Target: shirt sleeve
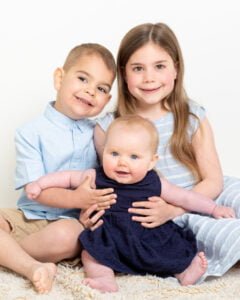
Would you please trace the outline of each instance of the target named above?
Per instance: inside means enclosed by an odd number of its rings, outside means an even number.
[[[44,166],[42,159],[40,142],[38,136],[39,135],[32,130],[26,128],[22,129],[17,129],[15,136],[16,158],[16,164],[15,185],[15,189],[19,189],[28,183],[33,181],[45,174]]]
[[[190,123],[189,130],[188,128],[188,133],[190,138],[192,137],[199,127],[201,122],[206,116],[206,112],[205,108],[195,102],[194,103],[191,99],[190,104],[190,112],[194,114],[195,115],[190,115],[190,120],[189,118]]]
[[[102,131],[107,131],[108,128],[111,123],[114,119],[114,117],[113,113],[108,113],[102,117],[98,118],[97,117],[96,123],[104,130]]]

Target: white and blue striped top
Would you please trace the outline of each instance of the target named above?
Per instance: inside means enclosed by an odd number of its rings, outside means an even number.
[[[216,200],[218,204],[230,206],[234,208],[237,215],[237,219],[221,219],[217,220],[211,217],[188,213],[174,220],[178,225],[191,229],[196,236],[199,251],[204,251],[208,260],[208,270],[199,281],[200,282],[209,276],[221,276],[240,259],[240,180],[232,177],[224,177],[224,190]],[[154,122],[159,132],[160,142],[158,153],[160,158],[157,167],[160,173],[170,181],[175,184],[185,188],[190,189],[197,183],[189,170],[172,156],[169,147],[169,141],[173,131],[173,114],[170,112],[158,120]],[[188,132],[190,140],[199,126],[199,122],[206,116],[204,108],[192,101],[190,103],[190,109],[200,120],[190,116],[190,126]],[[97,121],[101,128],[105,131],[113,119],[113,114],[109,113]]]

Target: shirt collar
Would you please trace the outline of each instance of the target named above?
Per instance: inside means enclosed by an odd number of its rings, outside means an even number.
[[[44,114],[47,119],[58,126],[66,129],[67,128],[71,130],[71,129],[76,128],[76,127],[80,129],[81,132],[83,132],[85,128],[89,127],[90,123],[93,123],[93,120],[92,120],[85,118],[78,120],[74,120],[68,117],[55,109],[54,106],[55,101],[51,101],[53,102],[49,102],[45,110]]]

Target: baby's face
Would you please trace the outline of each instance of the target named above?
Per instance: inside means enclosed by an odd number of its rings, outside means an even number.
[[[119,124],[109,132],[104,149],[103,156],[103,166],[105,174],[110,178],[120,183],[125,184],[132,184],[140,181],[146,176],[147,172],[153,168],[157,160],[157,156],[153,152],[151,145],[149,133],[144,130],[142,131],[130,128],[123,127]]]
[[[92,117],[98,115],[111,98],[110,92],[113,81],[113,73],[108,69],[103,60],[99,56],[93,55],[84,55],[78,59],[75,65],[65,72],[63,69],[59,69],[60,74],[59,84],[55,85],[57,89],[57,99],[55,105],[56,109],[69,117],[75,120],[83,118]]]

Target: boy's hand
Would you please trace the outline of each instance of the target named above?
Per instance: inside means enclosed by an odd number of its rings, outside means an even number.
[[[39,195],[40,194],[42,189],[41,188],[37,182],[32,182],[30,183],[25,186],[25,190],[26,194],[29,199],[36,199]]]
[[[213,217],[217,219],[222,218],[235,218],[236,216],[234,210],[232,208],[223,206],[216,206],[213,211],[212,214]]]
[[[97,210],[108,209],[112,204],[116,203],[116,194],[112,193],[115,191],[111,188],[101,189],[95,189],[91,187],[91,183],[92,179],[88,176],[81,184],[80,186],[73,191],[74,202],[78,205],[75,207],[78,207],[84,209],[88,209],[91,205],[96,204],[97,204]],[[81,202],[81,205],[78,204]]]
[[[83,226],[85,229],[88,228],[92,231],[99,227],[103,224],[103,220],[99,218],[101,218],[105,211],[103,210],[101,210],[97,211],[98,206],[95,204],[91,206],[86,210],[81,210],[79,221]]]

